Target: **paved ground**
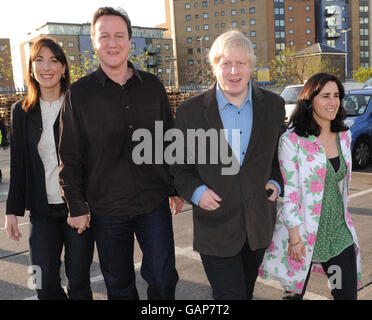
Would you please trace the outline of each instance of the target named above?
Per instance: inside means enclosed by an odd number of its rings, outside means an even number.
[[[21,242],[16,242],[9,240],[3,227],[4,223],[5,201],[8,189],[9,175],[9,150],[0,150],[0,167],[3,173],[3,181],[0,186],[0,300],[14,300],[35,299],[35,293],[28,288],[29,275],[27,272],[29,264],[28,239],[29,225],[27,215],[19,220],[20,231],[23,235]],[[175,238],[177,268],[180,278],[175,298],[185,300],[207,300],[212,299],[209,284],[202,267],[199,255],[192,250],[192,216],[189,204],[182,213],[173,219]],[[359,172],[353,172],[351,192],[350,208],[353,220],[357,230],[361,248],[363,273],[362,274],[362,288],[359,292],[358,299],[367,300],[372,300],[372,203],[372,162],[367,169]],[[312,274],[305,299],[316,300],[331,299],[326,277],[318,274]],[[266,281],[259,279],[256,285],[254,294],[255,299],[270,300],[281,300],[282,289],[279,283],[275,281]],[[96,251],[91,270],[91,277],[94,299],[101,300],[107,298],[106,291],[100,270]],[[136,246],[135,254],[138,288],[141,299],[146,299],[146,285],[140,275],[140,267],[141,255],[140,250]],[[62,269],[61,276],[65,284],[64,272]]]

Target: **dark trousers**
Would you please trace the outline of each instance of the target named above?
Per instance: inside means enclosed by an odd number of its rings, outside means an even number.
[[[332,277],[331,285],[336,285],[331,291],[332,296],[336,300],[357,300],[357,270],[355,250],[354,245],[351,245],[343,251],[337,256],[330,259],[329,261],[321,263],[322,267],[326,274],[328,278]],[[311,273],[309,270],[303,289],[302,294],[291,294],[287,292],[284,299],[289,300],[302,300],[305,294],[307,285],[310,278]],[[333,266],[338,266],[341,273],[341,287],[337,289],[337,284],[334,279],[336,275],[335,270],[337,269],[329,268]],[[311,271],[311,265],[309,269]]]
[[[141,269],[141,275],[148,284],[147,295],[149,300],[170,300],[175,298],[175,292],[176,284],[179,278],[175,266],[175,259],[172,218],[167,198],[156,210],[150,213],[133,216],[118,216],[112,217],[92,215],[92,226],[98,251],[101,269],[107,289],[108,299],[123,300],[138,300],[139,298],[136,286],[133,254],[134,250],[134,234],[143,253]]]
[[[217,257],[200,254],[205,271],[212,288],[213,294],[213,298],[216,300],[252,300],[254,288],[258,273],[258,269],[262,262],[265,251],[265,249],[260,249],[253,251],[249,248],[248,242],[246,242],[239,254],[232,257]]]
[[[52,210],[49,215],[42,215],[31,212],[30,217],[30,235],[29,239],[30,251],[30,259],[33,267],[40,268],[41,276],[41,289],[36,289],[39,300],[63,300],[67,299],[78,300],[85,300],[92,299],[92,294],[90,286],[90,268],[93,257],[94,247],[94,242],[92,230],[88,229],[79,235],[76,229],[72,229],[67,223],[67,210],[66,206],[56,205],[56,206],[51,205]],[[61,256],[63,245],[65,252],[64,260],[65,264],[65,270],[68,282],[67,288],[68,292],[68,298],[61,285],[60,271],[61,263]]]

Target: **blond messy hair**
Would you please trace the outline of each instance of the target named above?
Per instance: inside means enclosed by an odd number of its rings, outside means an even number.
[[[230,51],[237,47],[243,48],[247,55],[247,59],[250,63],[252,69],[255,67],[256,59],[251,41],[240,31],[236,30],[232,30],[224,33],[217,37],[213,43],[209,52],[209,60],[211,65],[214,70],[217,64],[222,57],[227,56]]]

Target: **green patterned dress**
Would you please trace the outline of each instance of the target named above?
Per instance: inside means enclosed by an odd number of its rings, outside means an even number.
[[[340,165],[336,173],[330,161],[327,158],[327,166],[324,191],[322,203],[322,207],[315,246],[312,261],[317,262],[325,262],[338,255],[346,248],[354,243],[351,233],[346,224],[344,216],[344,207],[342,195],[337,184],[347,175],[347,167],[343,157],[338,134],[337,135],[337,144],[340,161]]]

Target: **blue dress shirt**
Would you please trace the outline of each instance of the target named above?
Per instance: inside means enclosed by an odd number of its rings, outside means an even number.
[[[216,97],[220,114],[224,129],[228,129],[225,132],[225,136],[235,156],[239,161],[241,166],[247,151],[251,135],[253,119],[252,94],[252,86],[249,81],[249,91],[241,107],[235,106],[228,101],[224,95],[218,83],[216,86]],[[208,188],[205,184],[197,188],[194,192],[191,200],[196,205],[198,205],[202,195]],[[233,130],[240,130],[240,144],[233,143],[234,136],[233,135]],[[277,181],[269,180],[276,185],[280,193],[281,189]]]

